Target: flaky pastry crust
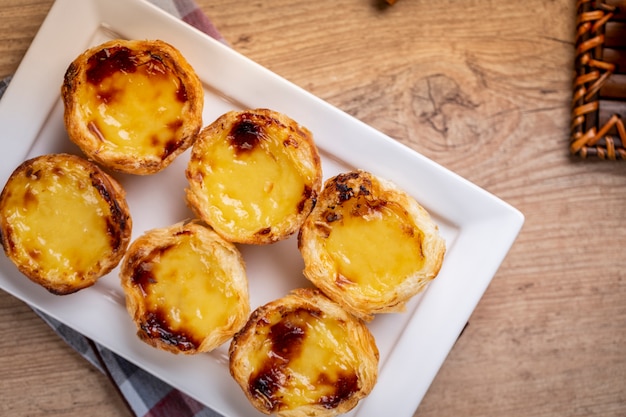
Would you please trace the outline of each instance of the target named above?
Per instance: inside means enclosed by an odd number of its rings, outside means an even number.
[[[445,253],[445,243],[429,213],[413,198],[390,181],[375,176],[363,170],[353,170],[328,179],[314,209],[299,232],[298,245],[305,263],[304,275],[328,296],[353,314],[367,321],[371,320],[374,314],[404,311],[407,301],[424,289],[427,284],[438,275]]]
[[[127,309],[137,327],[137,334],[140,339],[155,348],[173,353],[192,354],[210,351],[223,344],[244,325],[250,312],[247,279],[244,262],[237,248],[222,238],[200,221],[194,220],[148,231],[132,242],[121,264],[120,273],[122,287],[125,293]]]
[[[311,133],[307,129],[285,115],[269,109],[255,109],[238,112],[232,111],[224,114],[200,132],[194,145],[186,173],[189,185],[186,191],[186,198],[190,208],[227,240],[239,243],[254,244],[269,244],[286,238],[296,232],[313,207],[322,184],[321,161]]]
[[[204,101],[204,92],[200,81],[194,70],[177,48],[160,40],[127,40],[115,39],[89,49],[78,56],[67,68],[61,90],[61,94],[64,105],[64,121],[70,139],[91,159],[105,166],[125,173],[142,175],[153,174],[167,167],[177,156],[190,147],[202,125],[202,113]]]
[[[370,393],[377,381],[379,353],[373,337],[363,322],[352,316],[317,290],[309,289],[294,289],[290,294],[258,308],[253,312],[244,328],[234,336],[229,349],[229,366],[231,374],[253,406],[265,414],[275,414],[282,417],[335,416],[350,411],[359,401]]]
[[[118,265],[129,243],[131,236],[132,222],[124,191],[119,183],[95,164],[78,156],[69,154],[51,154],[36,157],[23,162],[13,172],[0,195],[0,236],[5,253],[24,275],[54,294],[63,295],[72,293],[92,285],[101,277]]]

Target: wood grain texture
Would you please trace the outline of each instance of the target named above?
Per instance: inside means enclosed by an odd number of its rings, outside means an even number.
[[[575,2],[568,0],[494,2],[489,0],[405,0],[388,7],[384,1],[364,0],[329,1],[280,0],[245,2],[198,0],[232,47],[255,61],[511,203],[526,215],[525,226],[414,416],[418,417],[465,416],[551,417],[564,416],[626,416],[626,260],[620,250],[626,246],[626,234],[622,218],[626,204],[626,163],[582,160],[568,155],[569,119],[572,80]],[[0,415],[125,415],[126,410],[107,381],[69,349],[22,303],[0,292],[0,367],[2,371]],[[12,74],[50,6],[51,1],[10,0],[0,10],[0,75]]]
[[[5,416],[52,417],[78,416],[113,416],[126,417],[131,415],[109,380],[69,347],[25,304],[4,292],[0,292],[0,367],[2,374],[0,381],[0,392],[3,399],[0,403],[0,415]]]

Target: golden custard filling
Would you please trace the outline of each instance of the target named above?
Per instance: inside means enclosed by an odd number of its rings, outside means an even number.
[[[12,179],[12,189],[6,200],[4,215],[12,227],[12,240],[19,243],[18,247],[23,258],[33,260],[32,264],[39,268],[45,268],[41,275],[52,275],[67,274],[67,280],[77,279],[88,272],[104,257],[108,256],[112,248],[111,236],[109,236],[106,220],[109,209],[108,203],[91,183],[90,177],[78,167],[71,167],[65,162],[61,169],[56,169],[50,172],[33,171]]]
[[[89,130],[108,148],[142,157],[148,156],[165,157],[169,152],[168,148],[175,147],[183,124],[181,116],[187,99],[185,88],[181,81],[159,57],[146,52],[133,52],[127,48],[119,46],[102,50],[89,59],[86,74],[87,82],[79,93],[79,98]]]
[[[330,217],[326,215],[326,220],[333,220],[328,237],[323,240],[326,252],[334,264],[337,274],[337,284],[347,291],[355,292],[368,297],[377,297],[388,293],[422,268],[425,258],[422,249],[423,233],[415,226],[408,213],[397,204],[390,202],[375,204],[362,198],[353,198],[336,207],[336,212]]]
[[[229,324],[231,319],[230,314],[240,301],[238,293],[232,286],[228,273],[220,267],[217,253],[205,250],[196,236],[186,234],[175,244],[154,249],[150,256],[135,268],[132,279],[135,284],[139,285],[144,295],[146,313],[142,327],[145,332],[152,337],[162,338],[183,350],[197,348],[205,337],[215,329]]]
[[[252,353],[250,360],[252,372],[250,376],[248,388],[251,395],[263,401],[273,411],[291,410],[307,404],[319,404],[332,408],[359,390],[359,383],[356,371],[358,367],[359,359],[354,347],[350,345],[345,322],[335,318],[325,316],[322,312],[300,308],[286,313],[278,311],[273,312],[268,322],[258,328],[257,337],[265,339],[263,345]]]
[[[284,143],[289,133],[270,125],[264,132],[250,133],[254,127],[246,126],[244,121],[229,131],[223,131],[220,137],[216,138],[203,156],[206,173],[202,180],[202,186],[211,205],[210,209],[212,217],[219,219],[221,224],[230,232],[238,230],[254,233],[281,222],[286,216],[298,212],[298,206],[307,194],[306,184],[312,184],[315,173],[311,173],[307,176],[291,158]]]

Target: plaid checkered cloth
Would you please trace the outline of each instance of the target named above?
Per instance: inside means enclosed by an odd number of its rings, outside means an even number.
[[[33,310],[49,325],[54,329],[61,338],[95,367],[108,376],[124,400],[132,414],[138,417],[222,417],[221,415],[131,363],[79,333],[39,311]],[[148,0],[152,3],[222,42],[227,43],[209,19],[193,0]],[[2,96],[12,77],[8,77],[0,81],[0,97]]]

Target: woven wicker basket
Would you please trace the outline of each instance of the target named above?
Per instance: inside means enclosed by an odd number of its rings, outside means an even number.
[[[626,159],[626,0],[577,0],[575,75],[573,91],[570,151],[584,158],[593,156],[605,159]]]

